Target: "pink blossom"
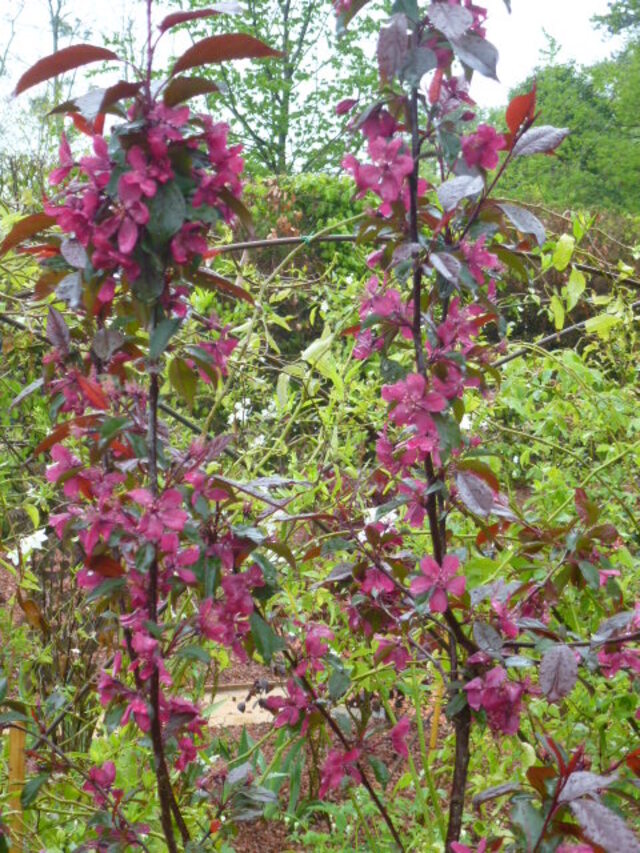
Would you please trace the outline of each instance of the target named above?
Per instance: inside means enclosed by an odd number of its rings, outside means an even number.
[[[355,748],[348,751],[337,749],[330,749],[322,769],[319,795],[320,799],[330,790],[339,788],[343,780],[347,777],[360,784],[362,778],[356,764],[360,756],[360,749]]]
[[[479,166],[486,170],[491,170],[497,168],[499,161],[499,156],[498,152],[506,148],[506,139],[502,134],[498,134],[494,128],[485,124],[480,124],[475,133],[462,138],[462,152],[466,162],[469,167]]]
[[[333,641],[334,635],[330,629],[323,625],[317,625],[310,628],[307,632],[305,639],[305,646],[307,654],[311,657],[316,658],[324,657],[328,650],[328,645],[327,641]]]
[[[398,672],[405,670],[411,660],[411,655],[404,645],[399,641],[376,636],[379,640],[379,644],[374,656],[376,662],[391,663]]]
[[[406,741],[410,730],[410,720],[406,717],[402,717],[392,729],[390,734],[392,746],[396,753],[404,758],[408,758],[409,753]]]
[[[115,765],[111,760],[98,767],[94,767],[89,770],[89,778],[83,786],[83,790],[92,795],[95,803],[98,808],[103,808],[107,805],[108,801],[106,794],[110,792],[115,781],[116,771]],[[122,795],[121,790],[113,793]]]
[[[409,374],[405,380],[401,380],[393,385],[387,385],[382,387],[382,397],[385,401],[394,404],[390,414],[390,419],[399,426],[407,425],[416,427],[419,432],[423,434],[430,432],[433,427],[432,413],[443,411],[447,406],[447,400],[441,394],[429,391],[424,377],[419,374]]]
[[[456,575],[460,565],[459,559],[452,555],[448,555],[443,558],[442,567],[430,556],[424,557],[420,562],[421,576],[414,578],[411,584],[411,593],[415,596],[431,593],[429,604],[430,611],[444,613],[448,607],[448,600],[447,593],[451,593],[458,597],[464,594],[466,581],[465,577]]]
[[[527,686],[526,683],[518,683],[509,681],[505,669],[497,665],[482,678],[478,677],[469,682],[464,688],[467,693],[467,699],[471,708],[475,710],[482,708],[486,711],[489,725],[493,731],[500,731],[506,734],[515,734],[518,730],[520,722],[521,700]]]
[[[189,222],[184,224],[179,232],[175,235],[171,241],[171,250],[173,258],[177,264],[186,264],[192,261],[196,255],[203,255],[206,251],[207,247],[207,243],[203,235],[205,225],[201,222]]]
[[[458,842],[452,842],[451,846],[451,850],[455,853],[473,853],[472,848]],[[485,839],[482,839],[476,849],[476,853],[485,853],[487,847],[487,843]]]
[[[60,166],[51,172],[49,176],[49,183],[53,186],[59,185],[69,174],[73,168],[74,162],[68,140],[64,132],[62,131],[59,149],[59,155]]]
[[[352,173],[357,189],[357,198],[363,198],[369,190],[379,196],[383,203],[380,208],[381,215],[388,216],[392,211],[392,204],[402,198],[406,177],[413,172],[413,158],[407,153],[402,139],[398,137],[389,141],[379,136],[369,141],[368,150],[373,164],[361,164],[351,155],[347,155],[342,162],[343,167]]]
[[[289,679],[286,688],[287,693],[286,697],[278,696],[269,696],[262,703],[267,709],[276,713],[277,715],[274,721],[274,728],[280,728],[286,726],[294,727],[306,713],[310,705],[306,692],[298,685],[294,679]],[[303,734],[308,724],[306,719],[301,730]]]
[[[175,763],[176,770],[180,771],[184,771],[189,764],[194,762],[197,758],[197,749],[191,737],[187,736],[183,736],[178,741],[179,755]]]
[[[460,248],[467,263],[470,271],[473,277],[478,284],[483,284],[485,279],[485,272],[498,271],[503,267],[495,254],[488,252],[485,248],[486,235],[482,235],[474,244],[470,244],[466,241],[462,241]]]
[[[383,572],[376,568],[370,568],[366,571],[364,579],[361,584],[361,591],[368,595],[377,596],[395,592],[396,588],[392,579]]]
[[[623,647],[619,648],[614,647],[614,651],[609,651],[605,648],[598,653],[598,660],[603,673],[608,678],[613,677],[616,673],[622,669],[626,669],[633,673],[640,674],[640,651]]]

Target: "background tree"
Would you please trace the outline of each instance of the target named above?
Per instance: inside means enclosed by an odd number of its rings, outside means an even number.
[[[249,32],[284,53],[284,60],[270,65],[252,64],[247,67],[215,69],[212,76],[226,87],[223,108],[244,145],[248,170],[253,174],[319,171],[326,165],[338,163],[344,150],[343,120],[335,115],[335,105],[344,97],[365,98],[375,90],[376,83],[369,59],[375,54],[375,42],[368,38],[373,26],[370,20],[338,39],[331,6],[321,0],[247,0],[245,13],[232,22],[237,31]],[[207,19],[194,38],[228,30],[230,23],[221,16],[216,19]],[[192,9],[206,8],[208,0],[189,0]],[[220,100],[211,102],[210,107],[220,109]]]

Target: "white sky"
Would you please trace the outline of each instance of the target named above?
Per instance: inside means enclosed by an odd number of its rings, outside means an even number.
[[[474,76],[472,94],[481,108],[506,104],[509,89],[525,79],[540,60],[540,51],[546,47],[545,30],[558,41],[562,48],[558,61],[574,60],[580,64],[591,64],[609,55],[621,44],[592,27],[591,16],[606,12],[608,0],[512,0],[513,13],[509,15],[502,0],[484,0],[489,9],[488,36],[501,53],[498,67],[499,83]],[[12,45],[9,76],[0,81],[0,97],[5,96],[4,108],[0,114],[0,130],[9,128],[21,101],[7,103],[6,98],[21,74],[39,58],[51,52],[51,37],[48,30],[47,0],[0,0],[0,51],[9,35],[3,20],[23,1],[25,8],[17,23],[16,38]],[[70,22],[77,18],[93,33],[90,42],[101,44],[100,34],[120,30],[131,14],[139,21],[140,45],[144,37],[142,25],[144,6],[143,0],[67,0]],[[178,42],[167,36],[167,49],[175,53],[181,52],[189,43],[183,33]],[[176,11],[176,7],[158,1],[154,14],[155,21],[160,20],[164,12]],[[87,89],[77,82],[74,91],[79,94]]]

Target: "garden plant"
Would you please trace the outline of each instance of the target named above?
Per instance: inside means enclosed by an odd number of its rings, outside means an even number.
[[[21,511],[38,528],[41,512],[50,542],[44,559],[17,550],[13,571],[28,626],[1,625],[12,636],[0,653],[0,726],[26,730],[30,777],[22,792],[23,826],[33,850],[244,850],[238,827],[254,820],[287,826],[277,849],[401,851],[638,851],[638,702],[640,615],[637,593],[638,494],[631,472],[640,455],[633,386],[638,349],[621,266],[600,315],[580,324],[592,343],[582,350],[509,349],[504,311],[511,286],[552,273],[559,278],[547,306],[558,332],[587,290],[579,252],[590,225],[576,216],[570,233],[551,239],[531,209],[500,196],[502,175],[519,159],[552,157],[571,129],[549,126],[536,108],[536,87],[510,101],[502,128],[480,121],[469,88],[474,74],[496,77],[498,52],[486,37],[487,12],[469,0],[398,0],[380,23],[377,44],[378,94],[371,104],[350,97],[335,105],[354,141],[341,166],[353,183],[353,210],[295,242],[271,271],[230,261],[237,234],[251,238],[251,217],[242,200],[243,157],[226,124],[188,105],[218,86],[193,70],[238,60],[283,61],[280,53],[243,31],[198,39],[163,74],[154,64],[159,42],[175,28],[238,12],[231,3],[156,17],[155,3],[147,0],[146,64],[116,83],[56,106],[78,133],[63,137],[43,209],[15,222],[0,247],[5,263],[23,264],[43,321],[42,374],[16,396],[15,407],[32,405],[44,434],[27,457],[43,491]],[[264,668],[251,693],[273,717],[261,738],[217,735],[207,722],[221,670],[251,660]],[[15,94],[89,62],[120,62],[107,48],[77,44],[44,58],[21,76]],[[27,597],[43,559],[51,561],[64,605],[52,616]],[[337,0],[336,26],[353,30],[368,12],[366,0]],[[9,849],[16,803],[1,799],[0,851]],[[311,272],[293,261],[316,243],[332,270]],[[290,310],[303,302],[295,331],[305,347],[293,361]],[[49,652],[27,667],[32,632]],[[44,391],[47,406],[38,408],[31,395]]]

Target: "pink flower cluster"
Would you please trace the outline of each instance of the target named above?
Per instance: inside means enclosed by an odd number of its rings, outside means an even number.
[[[480,124],[476,132],[462,138],[462,151],[466,164],[470,167],[479,166],[486,170],[493,170],[499,165],[499,151],[506,149],[506,140],[504,135],[500,134],[491,126],[484,124]]]
[[[521,701],[528,684],[509,681],[505,669],[497,665],[483,677],[476,677],[464,686],[469,706],[474,710],[484,709],[487,715],[487,719],[490,727],[493,731],[511,735],[517,733],[520,723]]]
[[[60,228],[75,238],[87,252],[93,268],[104,282],[99,302],[109,304],[114,294],[116,281],[121,274],[134,283],[141,275],[149,245],[155,243],[155,251],[165,251],[156,241],[142,239],[149,229],[157,228],[152,219],[152,203],[161,188],[170,184],[174,187],[173,200],[166,203],[175,206],[177,192],[185,197],[186,215],[169,236],[162,232],[162,239],[169,239],[168,250],[173,263],[179,266],[188,266],[207,251],[206,238],[212,215],[200,219],[196,211],[205,205],[218,211],[220,218],[228,221],[234,216],[225,197],[240,195],[243,163],[239,146],[228,147],[228,125],[213,122],[209,116],[192,116],[188,107],[172,108],[158,102],[144,112],[137,101],[130,110],[129,119],[144,121],[143,138],[120,155],[111,155],[105,139],[100,135],[93,135],[93,155],[74,161],[68,141],[63,134],[59,153],[61,165],[49,176],[52,186],[65,185],[61,193],[45,205],[46,212],[55,218]],[[174,162],[181,161],[180,183],[176,179]],[[198,127],[199,133],[193,134],[193,127]]]

